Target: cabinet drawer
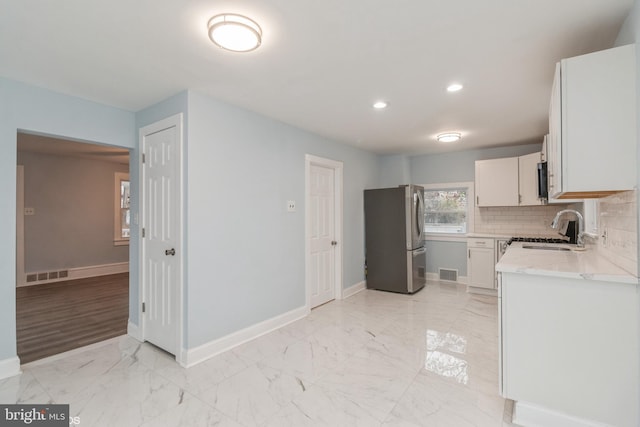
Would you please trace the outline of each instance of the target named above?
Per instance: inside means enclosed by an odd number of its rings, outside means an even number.
[[[467,241],[467,247],[486,248],[494,248],[495,240],[496,239],[486,238],[468,238]]]

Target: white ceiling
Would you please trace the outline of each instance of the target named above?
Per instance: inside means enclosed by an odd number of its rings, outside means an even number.
[[[38,0],[0,0],[0,75],[135,112],[183,90],[192,89],[304,129],[378,153],[430,153],[540,141],[547,130],[547,111],[554,66],[559,59],[611,47],[634,0],[242,0],[112,0],[106,1],[84,0],[44,1]],[[257,51],[241,54],[224,51],[210,42],[205,31],[209,17],[225,11],[247,15],[263,26],[263,44]],[[438,144],[433,137],[442,131],[462,131],[463,140],[455,144]],[[445,86],[454,81],[464,84],[466,89],[454,94],[446,93]],[[384,98],[391,105],[384,111],[372,110],[371,103]]]

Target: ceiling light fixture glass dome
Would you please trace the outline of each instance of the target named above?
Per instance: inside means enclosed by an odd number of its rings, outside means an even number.
[[[236,52],[246,52],[254,50],[261,45],[262,37],[262,31],[260,27],[256,22],[245,16],[236,14],[220,14],[211,18],[208,23],[208,34],[213,43],[224,49]]]
[[[387,107],[388,105],[389,104],[385,101],[381,100],[374,103],[373,106],[376,109],[383,109]]]
[[[445,143],[458,141],[461,137],[461,134],[457,132],[446,132],[448,133],[444,133],[437,135],[437,141]]]

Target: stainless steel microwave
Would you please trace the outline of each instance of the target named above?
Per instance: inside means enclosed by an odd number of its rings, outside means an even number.
[[[537,171],[538,193],[538,199],[548,199],[548,183],[547,166],[547,162],[541,162],[537,164]]]

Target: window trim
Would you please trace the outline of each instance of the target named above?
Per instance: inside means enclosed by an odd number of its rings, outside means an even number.
[[[466,233],[441,233],[425,232],[425,240],[430,241],[466,241],[467,235],[474,232],[475,216],[475,199],[474,184],[473,180],[468,182],[454,182],[427,184],[418,184],[426,190],[448,190],[466,188],[467,190],[467,228]]]
[[[122,246],[129,245],[130,238],[123,238],[121,235],[120,204],[120,187],[122,181],[130,181],[130,174],[125,172],[114,172],[114,227],[113,242],[114,246]]]

